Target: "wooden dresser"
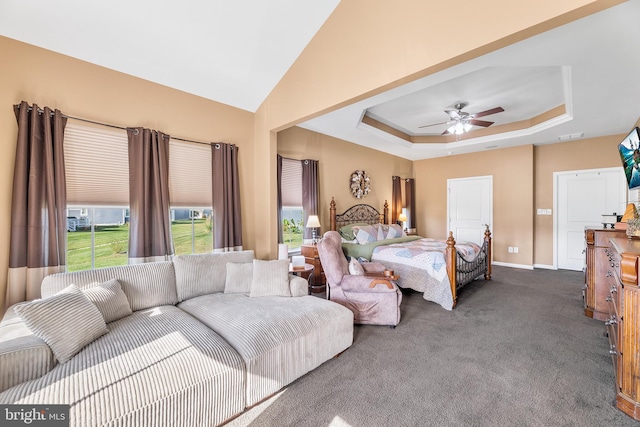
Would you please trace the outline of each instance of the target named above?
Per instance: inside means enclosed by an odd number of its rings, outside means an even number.
[[[309,245],[303,244],[301,247],[301,255],[305,257],[305,262],[314,266],[314,271],[310,286],[312,293],[319,293],[325,291],[325,286],[326,282],[325,277],[318,253],[316,245]]]
[[[634,239],[628,239],[624,237],[611,237],[607,255],[610,275],[607,279],[609,294],[607,298],[609,316],[606,321],[610,345],[610,353],[612,357],[616,381],[616,407],[635,419],[640,421],[640,292],[638,284],[640,279],[639,264],[640,259],[640,240]]]
[[[585,315],[602,321],[606,320],[609,316],[607,300],[605,300],[609,294],[609,289],[607,276],[611,274],[610,262],[608,258],[609,239],[613,237],[622,237],[626,238],[626,231],[622,230],[595,228],[585,228],[586,254],[585,283],[583,287],[584,311]]]

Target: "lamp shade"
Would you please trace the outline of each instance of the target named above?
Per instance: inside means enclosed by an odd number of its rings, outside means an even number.
[[[306,228],[317,228],[321,227],[318,216],[316,215],[310,215],[308,218],[306,226]]]
[[[405,215],[407,214],[401,213],[398,217],[398,221],[400,221],[404,222],[408,220],[407,216]]]

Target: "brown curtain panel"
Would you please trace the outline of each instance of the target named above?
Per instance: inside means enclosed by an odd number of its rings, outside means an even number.
[[[65,177],[63,144],[66,119],[59,110],[52,111],[48,106],[41,110],[37,105],[30,106],[24,101],[14,107],[18,125],[18,133],[15,160],[11,210],[10,245],[8,279],[5,303],[6,307],[16,303],[39,298],[41,281],[46,275],[65,271],[66,241],[66,181]]]
[[[318,161],[316,160],[307,159],[302,161],[302,199],[304,220],[304,224],[306,225],[310,215],[318,215],[319,193],[319,184]],[[303,233],[303,239],[312,239],[312,229],[305,227]],[[317,236],[321,236],[321,230],[316,228]]]
[[[130,205],[129,264],[170,260],[174,253],[171,231],[169,196],[169,136],[161,132],[143,128],[131,128],[127,130],[128,138]]]
[[[277,155],[277,219],[278,223],[277,227],[278,237],[278,243],[283,243],[283,235],[282,212],[282,156]]]
[[[398,176],[392,176],[392,190],[391,213],[391,218],[390,223],[394,224],[397,223],[398,219],[403,207],[402,202],[402,193],[401,186],[402,188],[401,178]]]
[[[213,212],[214,252],[225,252],[242,250],[242,228],[238,163],[238,147],[232,144],[217,143],[212,145]]]
[[[415,193],[415,180],[411,178],[407,178],[405,181],[405,201],[407,213],[408,221],[408,228],[416,228],[416,216]]]

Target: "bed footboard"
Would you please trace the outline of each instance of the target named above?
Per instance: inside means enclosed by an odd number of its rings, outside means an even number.
[[[457,291],[464,286],[484,274],[485,280],[491,280],[491,233],[487,224],[483,243],[480,254],[471,262],[465,260],[455,249],[455,240],[451,231],[447,240],[446,260],[447,264],[447,271],[451,285],[451,289],[453,298],[453,306],[455,307],[457,303]]]

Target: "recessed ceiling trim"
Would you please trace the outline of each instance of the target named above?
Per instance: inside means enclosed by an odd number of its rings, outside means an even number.
[[[565,104],[561,105],[525,120],[485,128],[475,129],[460,135],[411,136],[406,133],[394,128],[371,117],[365,113],[362,117],[358,128],[374,131],[378,136],[386,135],[386,139],[400,140],[410,144],[440,144],[461,146],[470,143],[477,143],[492,139],[496,140],[532,134],[572,119],[567,113]]]

